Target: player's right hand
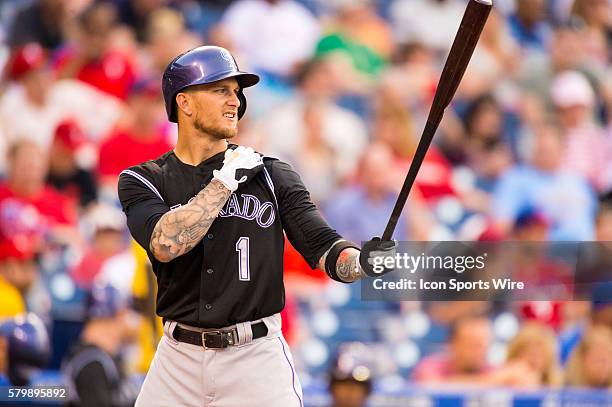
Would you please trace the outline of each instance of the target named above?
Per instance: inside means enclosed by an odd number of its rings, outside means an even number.
[[[263,169],[263,160],[261,155],[249,147],[240,146],[235,149],[227,149],[226,151],[222,169],[213,171],[213,178],[223,183],[226,188],[233,192],[238,189],[239,184],[246,182],[252,178]]]
[[[394,271],[394,268],[385,267],[385,258],[390,257],[393,261],[396,255],[397,242],[393,240],[389,241],[382,241],[380,237],[375,237],[365,243],[361,249],[359,263],[364,273],[370,277],[380,277],[387,273]]]

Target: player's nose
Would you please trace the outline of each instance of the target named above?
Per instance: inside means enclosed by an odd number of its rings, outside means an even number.
[[[237,93],[233,92],[232,93],[228,101],[228,105],[232,106],[233,107],[239,107],[240,105],[240,98],[239,98]]]

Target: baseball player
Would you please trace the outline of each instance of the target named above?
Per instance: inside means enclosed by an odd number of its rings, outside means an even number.
[[[139,389],[128,378],[122,358],[122,348],[133,339],[139,320],[130,310],[129,298],[113,285],[96,282],[88,293],[86,304],[86,321],[82,331],[80,340],[73,347],[62,363],[62,370],[68,390],[68,407],[91,406],[133,407]]]
[[[302,406],[302,391],[287,344],[281,334],[280,311],[284,308],[283,253],[284,233],[311,267],[320,269],[337,282],[351,283],[372,272],[370,252],[385,253],[393,250],[393,243],[372,239],[360,253],[357,245],[343,239],[323,220],[298,175],[284,162],[261,155],[250,148],[227,143],[237,132],[238,121],[245,113],[247,102],[242,90],[260,81],[257,75],[240,71],[233,57],[225,48],[204,45],[178,56],[167,67],[161,79],[168,120],[178,123],[178,141],[175,149],[153,160],[123,171],[119,179],[118,192],[131,234],[148,252],[158,283],[157,312],[164,320],[164,333],[137,400],[136,406],[203,406],[225,407],[248,406]]]

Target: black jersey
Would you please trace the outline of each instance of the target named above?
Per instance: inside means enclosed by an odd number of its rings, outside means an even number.
[[[133,406],[138,395],[139,388],[135,382],[129,380],[125,373],[120,359],[109,354],[96,345],[83,343],[78,343],[71,351],[62,365],[62,370],[66,379],[69,399],[68,406],[73,407],[85,406],[124,407]]]
[[[321,217],[299,177],[286,163],[275,159],[264,159],[264,168],[256,177],[239,187],[230,197],[202,241],[190,251],[167,263],[158,262],[148,248],[154,227],[164,213],[187,203],[212,180],[212,171],[223,166],[224,153],[220,153],[195,166],[185,164],[171,151],[156,159],[123,171],[119,179],[119,196],[132,236],[146,249],[158,281],[157,312],[160,316],[194,326],[217,328],[262,318],[280,312],[284,306],[283,263],[284,239],[283,231],[312,268],[335,241],[341,238]]]

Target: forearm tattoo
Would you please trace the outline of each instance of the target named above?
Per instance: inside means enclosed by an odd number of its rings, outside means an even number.
[[[347,282],[353,282],[358,280],[362,278],[362,274],[361,269],[359,265],[359,256],[360,252],[353,248],[348,248],[340,252],[336,265],[336,272],[338,276],[342,281]]]
[[[340,252],[336,264],[336,273],[341,280],[348,283],[356,281],[362,278],[363,274],[359,262],[359,258],[360,252],[356,249],[352,248],[348,248]],[[331,249],[332,245],[321,258],[318,263],[318,267],[320,270],[325,271],[325,265],[327,256]],[[333,244],[339,243],[337,241]]]
[[[150,250],[159,261],[167,262],[191,250],[205,235],[221,209],[229,198],[231,192],[220,182],[214,179],[205,188],[200,191],[192,201],[163,215],[155,226],[150,243]]]

